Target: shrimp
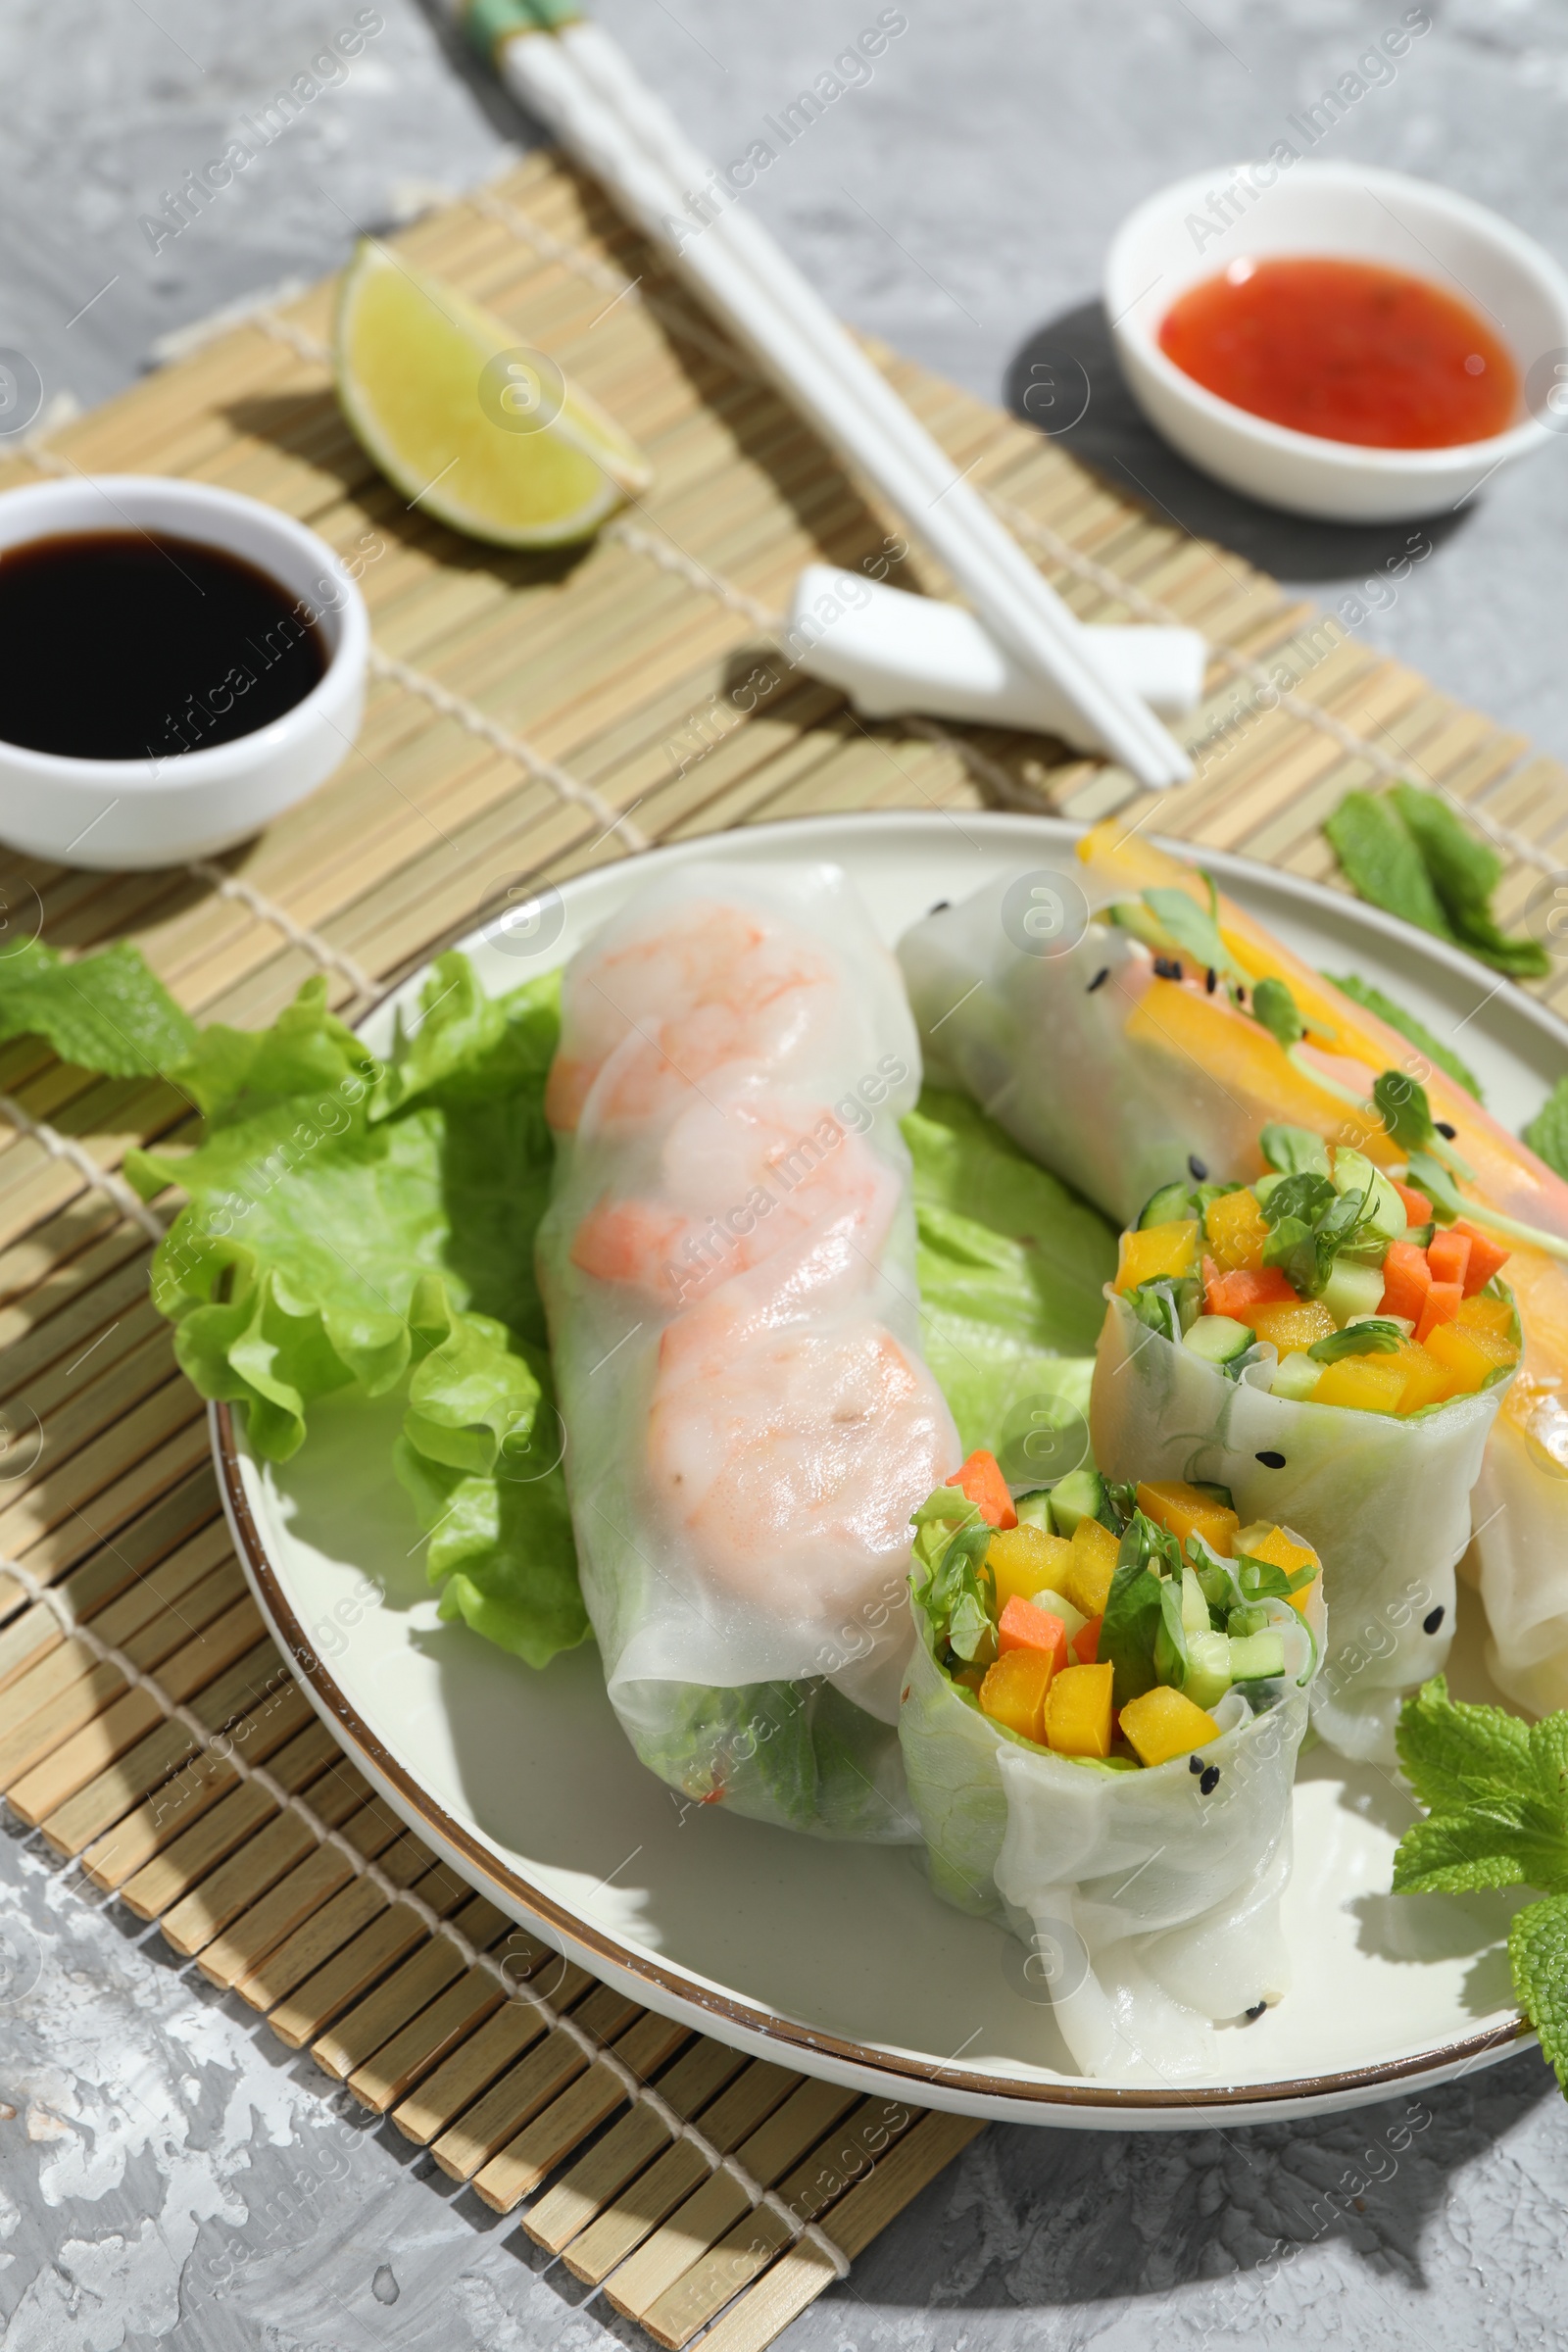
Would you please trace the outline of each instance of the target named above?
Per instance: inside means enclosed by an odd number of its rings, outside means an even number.
[[[826,1105],[738,1094],[727,1101],[694,1101],[665,1135],[661,1159],[662,1185],[651,1197],[602,1197],[586,1213],[571,1243],[571,1261],[600,1280],[625,1285],[671,1310],[702,1296],[715,1284],[802,1243],[810,1231],[841,1225],[871,1263],[879,1258],[899,1204],[901,1188],[893,1170]]]
[[[645,1457],[653,1506],[710,1583],[774,1615],[847,1627],[854,1655],[902,1607],[912,1510],[958,1464],[959,1450],[952,1417],[932,1376],[870,1311],[869,1301],[847,1300],[837,1312],[802,1312],[801,1285],[781,1299],[768,1298],[751,1276],[725,1285],[666,1328],[662,1340],[648,1424]]]
[[[622,1131],[660,1116],[694,1087],[711,1088],[717,1073],[739,1063],[774,1070],[826,1038],[843,993],[843,975],[829,953],[795,926],[754,907],[697,898],[574,959],[564,994],[562,1041],[546,1088],[546,1113],[557,1132],[575,1132],[588,1114],[596,1125]]]

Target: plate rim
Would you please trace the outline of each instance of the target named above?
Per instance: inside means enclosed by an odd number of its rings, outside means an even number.
[[[473,1886],[501,1897],[498,1908],[535,1923],[555,1949],[567,1942],[645,1989],[648,2005],[664,2014],[699,2012],[715,2039],[745,2037],[787,2052],[803,2072],[849,2071],[923,2089],[956,2110],[1048,2125],[1054,2110],[1115,2126],[1190,2113],[1198,2130],[1204,2111],[1254,2107],[1271,2112],[1362,2104],[1381,2088],[1416,2079],[1433,2081],[1495,2060],[1535,2038],[1524,2016],[1425,2051],[1316,2076],[1175,2088],[1001,2077],[849,2038],[787,2018],[622,1942],[511,1869],[385,1746],[315,1651],[269,1555],[244,1484],[242,1450],[231,1404],[217,1399],[209,1404],[211,1446],[220,1495],[242,1567],[294,1675],[324,1723],[414,1828],[435,1839]],[[713,854],[720,842],[818,837],[823,824],[865,832],[901,828],[935,831],[948,812],[893,809],[780,820],[658,846],[624,862],[662,865]],[[1229,853],[1154,834],[1156,845],[1188,862],[1201,853],[1220,874],[1255,875],[1337,910],[1350,904],[1373,930],[1401,941],[1411,926],[1302,876]],[[1076,841],[1092,828],[1084,823],[1026,810],[965,810],[959,822],[987,831],[1038,826],[1049,841]],[[1568,1023],[1509,982],[1512,1000],[1551,1041],[1568,1053]],[[1473,960],[1446,943],[1418,934],[1421,950],[1461,977],[1478,978]],[[401,978],[356,1027],[386,1009],[422,979],[433,955]],[[567,879],[561,891],[622,871],[619,860]],[[481,944],[496,922],[470,927],[454,946]]]

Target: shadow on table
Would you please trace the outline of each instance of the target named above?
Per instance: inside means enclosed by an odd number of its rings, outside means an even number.
[[[1063,312],[1029,334],[1011,359],[1004,379],[1004,401],[1012,414],[1059,442],[1074,458],[1133,492],[1181,529],[1231,549],[1275,577],[1298,583],[1360,580],[1409,553],[1410,533],[1419,531],[1438,548],[1464,526],[1471,508],[1414,523],[1340,524],[1285,514],[1231,490],[1193,466],[1159,436],[1145,417],[1120,372],[1103,308],[1097,300]]]

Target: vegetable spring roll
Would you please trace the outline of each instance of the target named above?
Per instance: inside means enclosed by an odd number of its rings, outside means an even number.
[[[1540,1712],[1568,1702],[1568,1185],[1403,1037],[1319,976],[1192,867],[1110,822],[1089,832],[1057,877],[1010,877],[913,927],[900,949],[933,1078],[962,1085],[1029,1152],[1126,1222],[1160,1183],[1264,1173],[1260,1135],[1269,1123],[1296,1125],[1359,1150],[1383,1171],[1428,1196],[1440,1222],[1476,1229],[1509,1247],[1509,1282],[1523,1323],[1523,1358],[1495,1421],[1472,1502],[1477,1571],[1492,1637],[1487,1663],[1505,1693]],[[1044,888],[1034,937],[1027,897],[1006,901],[1021,883]]]
[[[917,1094],[918,1051],[897,971],[838,867],[755,868],[714,862],[688,866],[635,897],[565,969],[561,1041],[545,1102],[558,1147],[556,1185],[537,1251],[566,1439],[565,1467],[586,1598],[615,1710],[644,1762],[687,1797],[822,1834],[914,1840],[894,1730],[908,1634],[909,1512],[959,1456],[950,1412],[915,1345],[918,1309],[907,1156],[897,1124]]]
[[[1325,1558],[1331,1651],[1312,1697],[1316,1728],[1345,1753],[1391,1763],[1400,1696],[1444,1666],[1454,1625],[1454,1568],[1470,1538],[1470,1500],[1488,1436],[1521,1352],[1517,1315],[1497,1273],[1508,1253],[1479,1233],[1436,1226],[1427,1198],[1382,1174],[1363,1153],[1301,1129],[1266,1125],[1260,1140],[1271,1171],[1254,1184],[1186,1183],[1160,1188],[1126,1234],[1098,1355],[1090,1412],[1095,1457],[1112,1477],[1153,1464],[1158,1475],[1225,1483],[1245,1515],[1287,1517]]]
[[[1050,1999],[1073,2063],[1087,2076],[1175,2082],[1214,2067],[1210,2023],[1251,2015],[1289,1989],[1278,1904],[1291,1869],[1291,1787],[1325,1625],[1319,1558],[1294,1531],[1269,1522],[1244,1528],[1224,1489],[1174,1482],[1114,1485],[1090,1468],[1013,1501],[993,1457],[979,1453],[918,1508],[912,1584],[916,1638],[899,1725],[910,1789],[926,1838],[933,1886],[959,1909],[1004,1921],[1031,1950],[1024,1973]]]

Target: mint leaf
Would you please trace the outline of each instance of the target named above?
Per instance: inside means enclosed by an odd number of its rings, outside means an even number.
[[[1539,2036],[1544,2054],[1552,2066],[1561,2088],[1568,2096],[1568,1895],[1558,1894],[1527,1906],[1514,1917],[1509,1933],[1509,1957],[1516,1997]]]
[[[1330,1171],[1325,1141],[1313,1131],[1272,1122],[1261,1128],[1258,1147],[1271,1169],[1286,1175],[1309,1173],[1328,1178]]]
[[[1252,993],[1251,1010],[1254,1018],[1287,1050],[1304,1037],[1305,1029],[1289,985],[1276,977],[1266,977],[1257,982]]]
[[[1454,937],[1416,842],[1391,801],[1360,790],[1348,793],[1322,828],[1355,893],[1367,902],[1443,939]]]
[[[195,1026],[149,968],[138,949],[125,941],[69,962],[36,940],[0,961],[0,1041],[25,1035],[39,1035],[65,1060],[107,1075],[128,1077],[167,1073],[189,1054],[196,1036]]]
[[[1484,1101],[1481,1085],[1465,1063],[1419,1020],[1383,992],[1352,974],[1333,975],[1325,972],[1322,976],[1350,1001],[1368,1010],[1417,1048],[1420,1053],[1480,1102]],[[1565,1111],[1565,1144],[1568,1144],[1568,1111]]]
[[[1559,1080],[1536,1116],[1523,1130],[1523,1141],[1556,1173],[1568,1180],[1568,1076]]]
[[[1390,1136],[1407,1152],[1427,1145],[1435,1131],[1429,1100],[1421,1084],[1407,1073],[1391,1070],[1381,1073],[1374,1083],[1373,1099]]]
[[[1528,1884],[1528,1873],[1515,1847],[1517,1842],[1510,1828],[1477,1821],[1468,1813],[1444,1813],[1418,1823],[1404,1833],[1395,1858],[1392,1889],[1396,1892],[1461,1892]]]
[[[1431,1678],[1401,1707],[1396,1735],[1399,1762],[1419,1800],[1432,1812],[1463,1807],[1476,1783],[1487,1782],[1522,1792],[1533,1784],[1530,1732],[1523,1721],[1500,1707],[1450,1701],[1445,1676]]]
[[[1250,983],[1250,973],[1238,963],[1224,944],[1214,912],[1201,908],[1185,891],[1177,887],[1153,887],[1142,893],[1144,903],[1172,941],[1190,956],[1200,971],[1212,969],[1244,986]],[[1209,882],[1211,901],[1215,901],[1214,886]]]
[[[1417,848],[1455,938],[1488,964],[1514,977],[1540,977],[1550,968],[1544,947],[1531,939],[1510,939],[1502,933],[1492,912],[1491,899],[1503,873],[1503,861],[1490,846],[1471,835],[1442,796],[1399,783],[1391,795]]]

